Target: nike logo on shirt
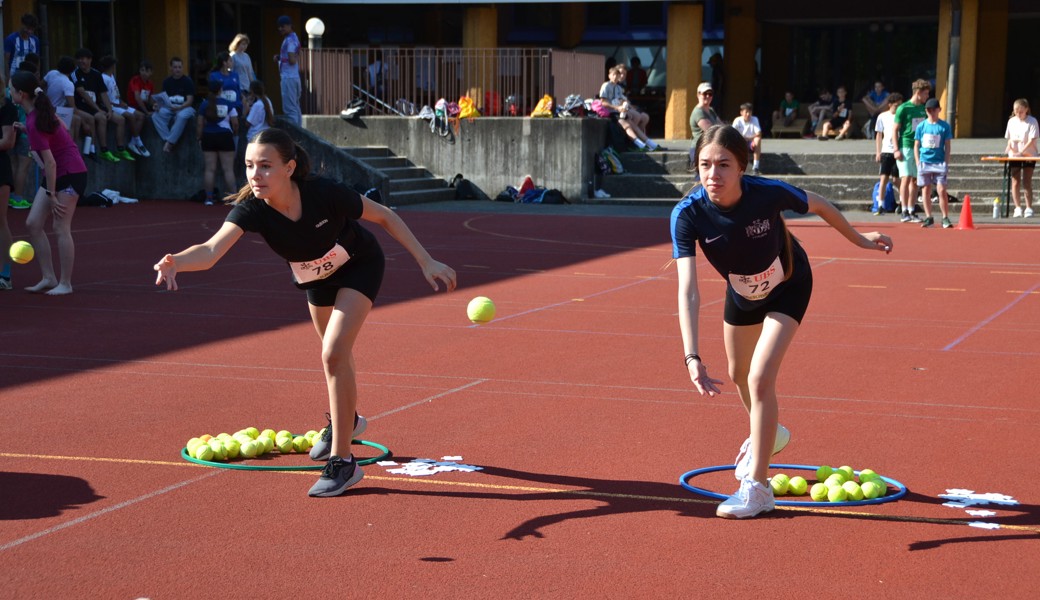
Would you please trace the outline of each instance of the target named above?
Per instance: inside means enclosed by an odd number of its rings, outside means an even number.
[[[706,244],[709,244],[725,236],[721,235],[720,235],[712,238],[707,238],[705,241]]]

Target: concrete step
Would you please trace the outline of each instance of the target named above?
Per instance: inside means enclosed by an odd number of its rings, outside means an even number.
[[[447,187],[447,182],[434,176],[425,168],[416,166],[406,157],[394,156],[387,147],[340,147],[345,151],[357,158],[371,167],[380,171],[388,177],[390,188],[389,195],[384,204],[391,206],[396,206],[450,200],[455,199],[455,190]]]
[[[392,156],[386,157],[357,157],[363,162],[376,169],[383,170],[393,168],[410,167],[415,166],[408,158]]]
[[[340,146],[341,149],[355,157],[360,159],[369,158],[377,158],[391,156],[392,155],[388,147],[382,146],[376,146],[352,147]]]
[[[390,184],[391,194],[398,192],[413,191],[438,190],[447,188],[448,183],[441,179],[433,177],[423,177],[421,178],[391,179]]]
[[[391,179],[406,179],[413,178],[432,177],[432,175],[425,167],[410,166],[379,169]]]
[[[392,192],[386,204],[389,206],[399,206],[432,202],[456,200],[456,189],[445,187],[441,189]]]

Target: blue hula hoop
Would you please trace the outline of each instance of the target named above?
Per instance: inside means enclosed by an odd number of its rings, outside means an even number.
[[[248,464],[244,462],[207,461],[195,458],[188,453],[186,448],[182,448],[181,457],[185,460],[197,464],[211,467],[238,470],[265,471],[321,471],[325,466],[324,462],[312,465],[277,465],[273,466],[269,465]],[[379,450],[381,454],[374,457],[362,459],[356,459],[357,465],[362,466],[375,463],[391,456],[391,451],[385,446],[378,443],[360,439],[353,439],[352,445],[368,446]],[[245,460],[253,461],[260,460],[269,460],[278,454],[272,454]]]
[[[842,506],[864,506],[892,502],[905,496],[908,492],[908,488],[903,484],[891,478],[882,476],[880,478],[888,484],[897,488],[896,492],[874,499],[866,499],[858,501],[843,501],[839,502],[804,500],[775,500],[776,506],[804,506],[808,505],[837,507]],[[682,487],[697,494],[725,501],[729,496],[691,485],[688,481],[698,476],[713,472],[734,469],[736,465],[721,465],[692,470],[685,473],[680,477],[679,482]],[[820,466],[785,464],[769,464],[770,469],[804,470],[815,472]],[[858,476],[860,471],[853,471]]]

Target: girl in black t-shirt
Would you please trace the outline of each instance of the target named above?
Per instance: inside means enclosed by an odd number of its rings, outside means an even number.
[[[354,343],[377,295],[383,274],[384,256],[374,235],[358,223],[362,220],[380,225],[413,255],[434,290],[439,290],[438,279],[450,291],[456,287],[456,273],[452,268],[433,259],[396,213],[338,183],[310,175],[309,155],[282,130],[272,128],[260,132],[248,145],[245,156],[247,183],[232,200],[234,207],[220,229],[209,240],[173,255],[167,254],[153,268],[158,272],[156,285],[166,282],[167,289],[177,290],[176,277],[177,272],[208,270],[248,231],[258,232],[275,252],[287,262],[296,287],[306,289],[311,317],[322,342],[322,358],[329,391],[330,421],[326,434],[311,452],[312,459],[329,459],[318,481],[308,493],[312,496],[338,496],[364,476],[350,452],[351,436],[331,433],[352,431],[356,436],[364,427],[365,420],[356,414],[357,391],[353,353]]]
[[[781,362],[798,329],[811,296],[812,276],[808,258],[798,242],[788,233],[781,211],[813,212],[857,246],[890,252],[893,240],[878,232],[859,234],[828,200],[781,182],[744,175],[748,162],[748,143],[735,128],[723,125],[711,127],[698,141],[693,152],[701,184],[676,206],[671,217],[671,229],[678,276],[678,312],[686,366],[697,392],[715,396],[722,381],[710,377],[699,355],[698,334],[699,295],[697,286],[696,247],[727,282],[723,335],[728,361],[728,372],[749,415],[750,435],[738,455],[735,471],[740,482],[740,489],[718,507],[716,515],[727,518],[748,518],[774,509],[774,496],[767,479],[770,456],[786,445],[787,430],[778,431],[778,406],[775,386]]]

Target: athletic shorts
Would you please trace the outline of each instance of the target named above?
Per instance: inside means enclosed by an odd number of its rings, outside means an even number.
[[[77,173],[71,173],[60,176],[56,178],[55,187],[58,192],[74,193],[78,196],[83,196],[88,180],[88,173],[84,171]]]
[[[234,152],[236,148],[233,132],[229,130],[225,130],[220,132],[203,132],[201,139],[201,147],[204,152]]]
[[[887,175],[891,177],[898,177],[899,173],[897,163],[893,153],[881,153],[880,158],[880,162],[879,175],[883,176]]]
[[[13,187],[13,173],[11,163],[5,152],[0,152],[0,187],[4,186]],[[0,207],[0,209],[6,209],[6,207]]]
[[[363,294],[374,303],[377,297],[383,279],[385,268],[385,257],[380,247],[376,246],[370,252],[360,256],[354,256],[331,276],[321,281],[320,285],[306,290],[309,304],[323,307],[334,306],[339,289],[344,288],[353,289]]]
[[[1022,169],[1035,169],[1036,161],[1031,161],[1027,162],[1010,162],[1010,169],[1012,172],[1021,170]]]
[[[923,172],[919,172],[917,178],[917,183],[919,187],[934,185],[946,185],[947,181],[947,172],[938,173],[932,172],[925,173]]]
[[[896,161],[900,178],[901,177],[917,177],[917,167],[913,150],[913,148],[900,148],[904,159]]]
[[[724,322],[734,326],[744,326],[757,325],[763,323],[768,313],[777,312],[788,316],[801,323],[808,306],[812,291],[813,280],[811,270],[807,275],[796,281],[790,280],[768,297],[766,302],[750,311],[746,311],[739,308],[732,299],[733,290],[727,289],[724,311]]]

